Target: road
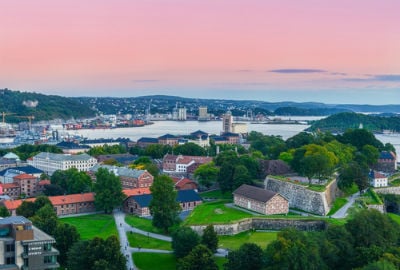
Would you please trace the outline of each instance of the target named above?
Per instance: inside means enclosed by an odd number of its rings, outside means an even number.
[[[358,192],[348,197],[348,202],[334,214],[330,217],[335,218],[344,218],[347,216],[347,212],[349,208],[353,205],[355,201],[360,195],[360,193]]]

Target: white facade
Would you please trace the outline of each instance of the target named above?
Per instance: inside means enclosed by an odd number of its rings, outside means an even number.
[[[387,187],[388,185],[388,178],[384,176],[379,176],[381,177],[376,177],[372,179],[371,185],[374,187]]]
[[[48,174],[48,175],[52,175],[56,170],[67,170],[71,168],[75,168],[79,171],[87,171],[91,168],[96,164],[97,164],[97,160],[87,154],[73,155],[65,154],[61,154],[45,153],[43,152],[33,157],[31,160],[28,160],[28,164],[32,165],[32,166],[42,170]]]
[[[233,133],[244,134],[248,133],[248,127],[247,123],[232,123],[232,131]]]

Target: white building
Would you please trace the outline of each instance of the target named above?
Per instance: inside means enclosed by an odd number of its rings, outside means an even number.
[[[233,119],[232,115],[230,111],[227,112],[227,113],[223,115],[223,133],[233,132],[232,131],[232,127]]]
[[[247,134],[248,132],[248,128],[247,123],[232,123],[232,132],[234,133],[243,134]]]
[[[387,176],[386,176],[381,173],[371,170],[369,174],[370,182],[371,180],[371,185],[374,187],[387,187],[388,185],[388,180]]]
[[[187,118],[186,109],[184,106],[183,108],[179,108],[178,111],[178,113],[177,120],[185,121]]]
[[[207,111],[207,106],[200,106],[199,109],[199,113],[198,120],[201,121],[205,121],[210,119],[209,115]]]
[[[34,167],[42,170],[49,175],[51,175],[57,170],[67,170],[71,168],[75,168],[79,171],[87,171],[91,168],[96,164],[97,164],[97,160],[86,153],[77,155],[63,154],[58,154],[42,152],[33,157],[32,159],[28,160],[28,164],[32,165]]]

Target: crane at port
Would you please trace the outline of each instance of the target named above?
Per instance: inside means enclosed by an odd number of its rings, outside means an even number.
[[[29,123],[29,128],[31,131],[32,124],[32,120],[36,118],[32,115],[28,116],[16,116],[14,117],[20,118],[24,118],[28,119]]]
[[[5,124],[5,116],[10,115],[12,115],[16,113],[11,113],[3,112],[1,113],[2,115],[2,123]]]

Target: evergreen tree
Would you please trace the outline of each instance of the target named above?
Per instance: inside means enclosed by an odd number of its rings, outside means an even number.
[[[200,239],[197,233],[194,231],[189,227],[179,227],[172,235],[172,248],[176,257],[178,258],[182,258],[189,254],[195,246],[196,246],[200,243]]]
[[[213,257],[212,253],[206,246],[202,245],[197,245],[188,255],[178,261],[177,268],[179,270],[218,270],[218,267]]]

